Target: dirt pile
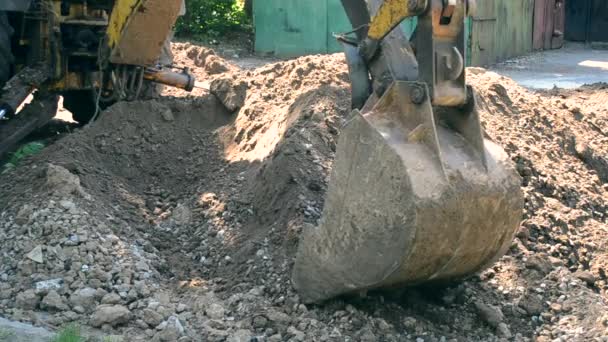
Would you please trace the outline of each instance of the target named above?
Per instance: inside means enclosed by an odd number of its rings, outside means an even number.
[[[216,82],[216,97],[200,89],[194,100],[178,90],[157,101],[120,103],[107,110],[95,124],[68,136],[4,175],[0,183],[0,251],[0,315],[54,327],[73,321],[125,336],[126,341],[449,341],[540,340],[587,341],[608,336],[606,259],[608,251],[608,232],[606,225],[608,187],[603,179],[601,161],[608,153],[605,125],[608,116],[598,101],[591,111],[573,95],[562,92],[535,94],[506,79],[481,69],[471,69],[470,82],[478,90],[481,115],[488,135],[506,148],[522,176],[526,200],[525,219],[509,253],[492,268],[464,282],[445,287],[423,287],[334,300],[320,306],[303,306],[290,285],[291,266],[300,231],[311,227],[319,219],[340,127],[350,112],[348,77],[342,55],[312,56],[243,71],[219,59],[212,58],[227,69],[210,77],[208,49],[176,44],[176,59],[211,83]],[[590,103],[607,92],[596,87],[592,92],[583,91]]]

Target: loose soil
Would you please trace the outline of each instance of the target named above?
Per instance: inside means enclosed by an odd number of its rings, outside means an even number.
[[[351,109],[347,68],[341,55],[310,56],[244,70],[202,47],[181,43],[174,46],[177,61],[207,83],[209,90],[197,89],[191,94],[167,88],[162,99],[117,104],[106,110],[97,122],[63,138],[0,177],[0,314],[8,318],[53,328],[76,322],[131,341],[603,341],[608,341],[608,242],[607,213],[608,191],[608,114],[603,105],[608,92],[602,84],[569,91],[532,92],[499,75],[477,68],[469,69],[469,81],[477,91],[479,110],[487,135],[505,148],[518,168],[526,198],[524,220],[508,254],[489,269],[462,282],[440,286],[426,286],[332,300],[321,305],[303,305],[290,285],[290,271],[300,232],[315,225],[319,219],[339,132]]]

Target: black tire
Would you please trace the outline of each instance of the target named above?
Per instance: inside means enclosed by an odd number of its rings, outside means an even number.
[[[12,54],[11,47],[11,37],[13,33],[13,30],[8,21],[8,17],[6,12],[0,12],[0,89],[4,86],[5,82],[12,76],[12,67],[14,62],[14,58]]]
[[[73,120],[83,124],[88,123],[93,117],[96,111],[96,95],[94,91],[90,90],[78,90],[76,91],[71,91],[63,93],[63,107],[72,113]]]

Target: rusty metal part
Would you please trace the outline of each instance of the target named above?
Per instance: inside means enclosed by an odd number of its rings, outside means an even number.
[[[195,77],[189,73],[187,69],[180,73],[169,70],[168,69],[146,68],[144,75],[144,79],[154,82],[166,85],[183,89],[187,91],[191,91],[195,88],[196,81]]]
[[[467,100],[465,72],[465,39],[464,34],[465,0],[430,0],[430,10],[418,17],[418,28],[416,45],[417,49],[416,53],[418,61],[426,61],[420,64],[421,79],[429,85],[432,95],[434,105],[443,106],[459,106],[464,104]]]
[[[0,110],[6,111],[4,116],[13,115],[28,96],[34,92],[36,88],[40,87],[49,77],[48,73],[41,68],[37,67],[26,67],[10,79],[5,85],[2,90],[0,100]]]
[[[409,99],[411,94],[427,87],[424,83],[396,81],[368,114],[362,115],[357,111],[341,132],[321,222],[318,227],[304,231],[300,240],[292,277],[294,285],[304,303],[319,302],[339,295],[380,288],[410,285],[431,281],[452,280],[467,276],[488,266],[507,251],[521,220],[523,201],[519,177],[506,153],[491,141],[484,142],[474,102],[463,108],[446,108],[444,112],[434,112],[428,96],[418,104]]]

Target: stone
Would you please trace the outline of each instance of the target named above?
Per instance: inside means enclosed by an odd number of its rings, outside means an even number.
[[[49,292],[51,290],[58,290],[62,288],[64,284],[64,282],[62,278],[55,278],[57,279],[45,280],[47,281],[42,281],[35,283],[35,286],[34,286],[36,293],[41,294],[45,294]]]
[[[28,223],[32,214],[33,214],[33,208],[31,205],[25,204],[27,205],[22,206],[20,210],[18,212],[15,218],[15,223],[19,225],[24,225]]]
[[[192,214],[190,210],[187,206],[180,203],[177,206],[173,211],[173,215],[172,217],[174,221],[178,224],[183,225],[189,224],[191,222],[192,218]]]
[[[267,323],[268,325],[268,320],[266,317],[262,316],[255,316],[252,321],[252,324],[254,328],[259,329],[266,327]]]
[[[497,335],[504,338],[509,339],[512,337],[512,334],[507,324],[503,322],[502,322],[498,324],[497,329]]]
[[[295,327],[291,326],[287,329],[287,334],[291,335],[294,341],[305,341],[305,333],[296,329]]]
[[[504,315],[499,307],[487,304],[480,301],[475,302],[475,306],[481,318],[492,327],[497,328],[504,320]]]
[[[185,332],[185,330],[179,319],[175,316],[171,316],[167,321],[163,322],[162,326],[162,330],[155,334],[154,340],[166,342],[170,342],[177,341]]]
[[[542,256],[533,255],[528,258],[525,265],[526,267],[527,268],[536,270],[543,274],[547,274],[551,271],[552,267],[552,266],[548,259],[541,257]]]
[[[544,307],[543,300],[533,293],[528,292],[522,296],[518,302],[518,306],[522,308],[528,315],[533,316],[538,316],[544,311]]]
[[[147,323],[149,326],[154,327],[160,325],[163,320],[163,316],[157,312],[151,309],[145,308],[142,312],[142,317],[143,321]]]
[[[120,305],[101,305],[97,307],[94,313],[91,317],[90,322],[91,325],[98,328],[104,325],[117,326],[126,323],[131,320],[132,316],[131,312],[124,306]]]
[[[73,307],[80,306],[84,308],[93,308],[96,304],[96,298],[97,292],[95,289],[87,287],[76,291],[70,296],[70,302]]]
[[[181,303],[177,305],[176,310],[177,313],[181,313],[187,310],[187,308],[188,308],[186,304]]]
[[[18,293],[16,297],[16,308],[24,310],[33,310],[37,308],[40,302],[40,298],[33,289],[31,289]]]
[[[238,81],[230,77],[217,79],[211,82],[209,91],[219,99],[229,112],[234,112],[242,108],[245,102],[247,93],[248,86],[247,82],[241,80]]]
[[[173,113],[171,109],[167,107],[166,107],[162,109],[161,114],[162,119],[167,122],[171,122],[175,120]]]
[[[101,304],[118,304],[120,303],[122,299],[121,298],[118,294],[114,293],[109,293],[102,297]]]
[[[210,75],[219,74],[225,72],[229,70],[225,63],[222,59],[215,55],[209,55],[205,60],[204,65],[205,71]]]
[[[0,317],[0,341],[13,342],[47,342],[52,340],[55,334],[45,329],[22,323],[10,321]]]
[[[207,316],[212,319],[220,319],[224,318],[225,313],[225,309],[219,304],[215,303],[212,303],[205,311]]]
[[[51,290],[42,300],[40,305],[42,309],[48,310],[59,311],[66,311],[70,309],[65,302],[63,297],[58,294],[55,290]]]
[[[250,342],[254,336],[252,332],[248,330],[242,329],[240,329],[235,332],[229,336],[226,342]]]
[[[268,338],[268,342],[280,342],[284,341],[282,335],[280,334],[277,334],[273,335]]]
[[[41,245],[38,245],[26,255],[27,258],[37,263],[42,264],[44,261],[42,247]]]
[[[278,311],[274,310],[270,310],[270,311],[266,313],[266,317],[272,322],[282,324],[287,324],[291,322],[291,318],[288,314]]]
[[[77,194],[82,195],[86,195],[81,186],[79,177],[71,173],[66,168],[52,164],[48,164],[46,172],[46,187],[54,194],[62,197]]]
[[[586,271],[579,271],[574,273],[574,276],[579,279],[583,281],[588,285],[590,286],[594,286],[596,279],[595,275],[593,273]]]

